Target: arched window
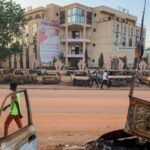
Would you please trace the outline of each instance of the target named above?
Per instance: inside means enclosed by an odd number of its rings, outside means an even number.
[[[126,42],[124,41],[122,41],[122,46],[126,46]]]

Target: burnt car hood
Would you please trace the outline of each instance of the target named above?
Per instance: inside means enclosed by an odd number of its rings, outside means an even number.
[[[130,104],[129,102],[129,107],[128,111],[126,124],[124,130],[126,133],[138,136],[150,140],[150,102],[145,100],[130,96],[129,95]]]

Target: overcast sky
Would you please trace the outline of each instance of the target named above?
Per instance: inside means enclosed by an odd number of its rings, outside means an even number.
[[[118,9],[118,5],[120,7],[126,8],[125,9],[129,10],[129,13],[133,15],[137,16],[138,20],[139,25],[140,24],[142,16],[143,11],[144,3],[145,0],[12,0],[14,1],[18,4],[19,4],[24,8],[31,6],[34,8],[41,6],[46,6],[47,4],[54,3],[58,5],[63,6],[73,3],[77,2],[78,3],[92,7],[95,7],[103,5],[108,6],[113,8]],[[144,24],[146,28],[147,33],[146,40],[146,44],[149,48],[150,46],[150,8],[150,0],[147,0],[145,16],[145,19]]]

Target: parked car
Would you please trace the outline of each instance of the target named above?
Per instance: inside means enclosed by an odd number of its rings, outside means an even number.
[[[0,109],[0,117],[1,119],[0,128],[3,128],[4,122],[5,118],[6,120],[6,115],[10,114],[9,113],[9,111],[3,111],[3,108],[12,102],[10,102],[12,95],[19,93],[21,97],[21,104],[22,110],[21,112],[23,116],[22,120],[23,122],[23,128],[19,129],[17,129],[12,126],[10,126],[8,134],[8,136],[4,137],[1,134],[0,143],[0,150],[38,150],[37,133],[34,125],[32,119],[32,115],[29,98],[27,91],[28,90],[18,90],[18,91],[8,94],[5,99],[4,99]]]
[[[30,73],[29,69],[15,69],[13,72],[12,77],[12,81],[18,83],[22,84],[27,83],[36,82],[37,80],[37,74],[30,74]]]
[[[54,84],[52,83],[56,84],[59,84],[61,80],[61,76],[59,72],[54,71],[50,71],[46,70],[44,75],[42,77],[42,82],[45,84]]]

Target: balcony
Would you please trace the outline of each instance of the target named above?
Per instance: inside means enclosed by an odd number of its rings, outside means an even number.
[[[71,58],[83,58],[85,56],[82,54],[66,54],[66,57]]]
[[[61,40],[61,42],[65,42],[78,43],[85,42],[90,43],[91,41],[91,39],[90,38],[86,38],[78,37],[80,38],[67,37],[69,38],[62,37]]]

